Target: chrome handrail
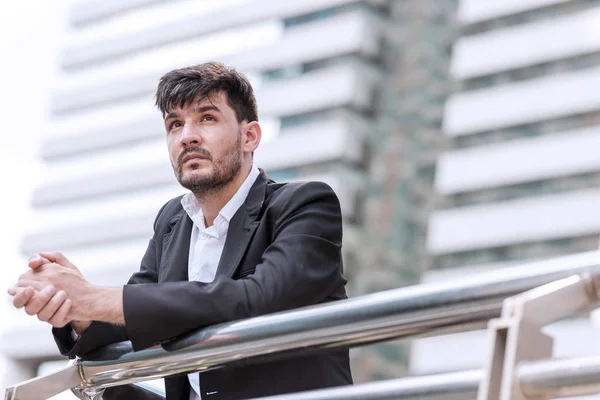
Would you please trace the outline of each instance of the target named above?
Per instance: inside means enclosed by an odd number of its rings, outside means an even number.
[[[521,388],[524,393],[533,398],[544,396],[550,398],[572,397],[600,393],[600,356],[567,359],[531,361],[521,364],[516,368],[516,373],[519,378]]]
[[[478,386],[484,375],[483,370],[465,370],[460,371],[402,378],[335,388],[324,389],[284,395],[264,397],[256,400],[383,400],[389,399],[416,400],[468,400],[477,398]],[[546,398],[560,398],[600,393],[600,356],[592,357],[565,359],[558,359],[523,362],[516,371],[522,391],[533,399]]]
[[[455,400],[476,399],[478,386],[483,376],[483,370],[466,370],[462,371],[434,374],[422,376],[416,376],[365,383],[348,386],[338,387],[281,395],[265,397],[252,400],[395,400],[399,399],[406,400]]]
[[[321,305],[212,326],[187,335],[161,348],[153,348],[133,353],[126,353],[111,361],[82,361],[79,365],[82,388],[102,388],[147,380],[229,364],[264,361],[266,357],[283,356],[290,357],[315,348],[351,347],[391,339],[434,335],[484,327],[489,320],[499,316],[503,299],[546,283],[577,274],[588,274],[593,277],[600,277],[600,253],[594,252],[523,265],[474,275],[459,280],[418,285],[387,291]],[[114,351],[114,346],[104,350]],[[12,393],[19,393],[16,386]]]

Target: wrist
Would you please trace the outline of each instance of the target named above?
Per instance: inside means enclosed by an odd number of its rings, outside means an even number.
[[[102,295],[101,290],[102,288],[88,283],[83,289],[77,299],[73,299],[72,318],[79,323],[92,321],[98,319],[94,317],[98,313],[97,306]]]
[[[85,300],[79,305],[84,309],[79,309],[73,316],[74,319],[84,321],[99,321],[114,324],[124,325],[123,300],[123,288],[111,288],[91,285],[86,290]]]
[[[72,337],[76,340],[77,338],[78,340],[78,336],[82,335],[87,329],[91,325],[91,321],[71,321],[70,325],[77,337]]]

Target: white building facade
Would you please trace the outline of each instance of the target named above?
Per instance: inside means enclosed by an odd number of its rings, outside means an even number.
[[[437,160],[435,187],[439,197],[438,208],[429,217],[427,247],[432,258],[431,267],[423,276],[423,282],[459,277],[466,274],[563,255],[597,250],[600,231],[600,159],[596,151],[600,144],[600,100],[596,88],[600,75],[600,1],[530,0],[460,0],[457,15],[461,33],[453,45],[450,71],[457,87],[446,103],[442,130],[449,144]],[[484,332],[480,331],[415,341],[412,348],[412,372],[419,373],[474,368],[482,365],[486,345]],[[600,330],[593,317],[586,315],[553,324],[547,329],[556,339],[555,356],[587,356],[600,353],[598,337]]]

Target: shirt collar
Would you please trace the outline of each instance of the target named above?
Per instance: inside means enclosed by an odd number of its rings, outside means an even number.
[[[238,190],[226,205],[222,209],[218,214],[221,215],[229,222],[235,213],[242,205],[245,201],[247,197],[252,186],[258,177],[260,173],[257,167],[253,165],[249,174]]]
[[[225,219],[229,223],[235,213],[245,201],[252,186],[260,174],[259,169],[253,164],[250,172],[247,177],[231,199],[227,203],[220,211],[218,215]],[[193,193],[189,191],[181,200],[182,206],[188,215],[198,227],[205,228],[204,218],[201,207]]]

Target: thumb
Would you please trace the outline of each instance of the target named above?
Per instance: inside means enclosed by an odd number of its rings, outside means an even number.
[[[35,254],[30,257],[28,261],[28,265],[31,269],[35,269],[46,263],[51,263],[51,262],[48,258],[44,257],[39,254]]]
[[[61,265],[65,267],[72,268],[76,269],[75,265],[74,265],[60,252],[40,252],[39,255],[43,258],[44,258],[50,261],[47,262],[55,263]]]

